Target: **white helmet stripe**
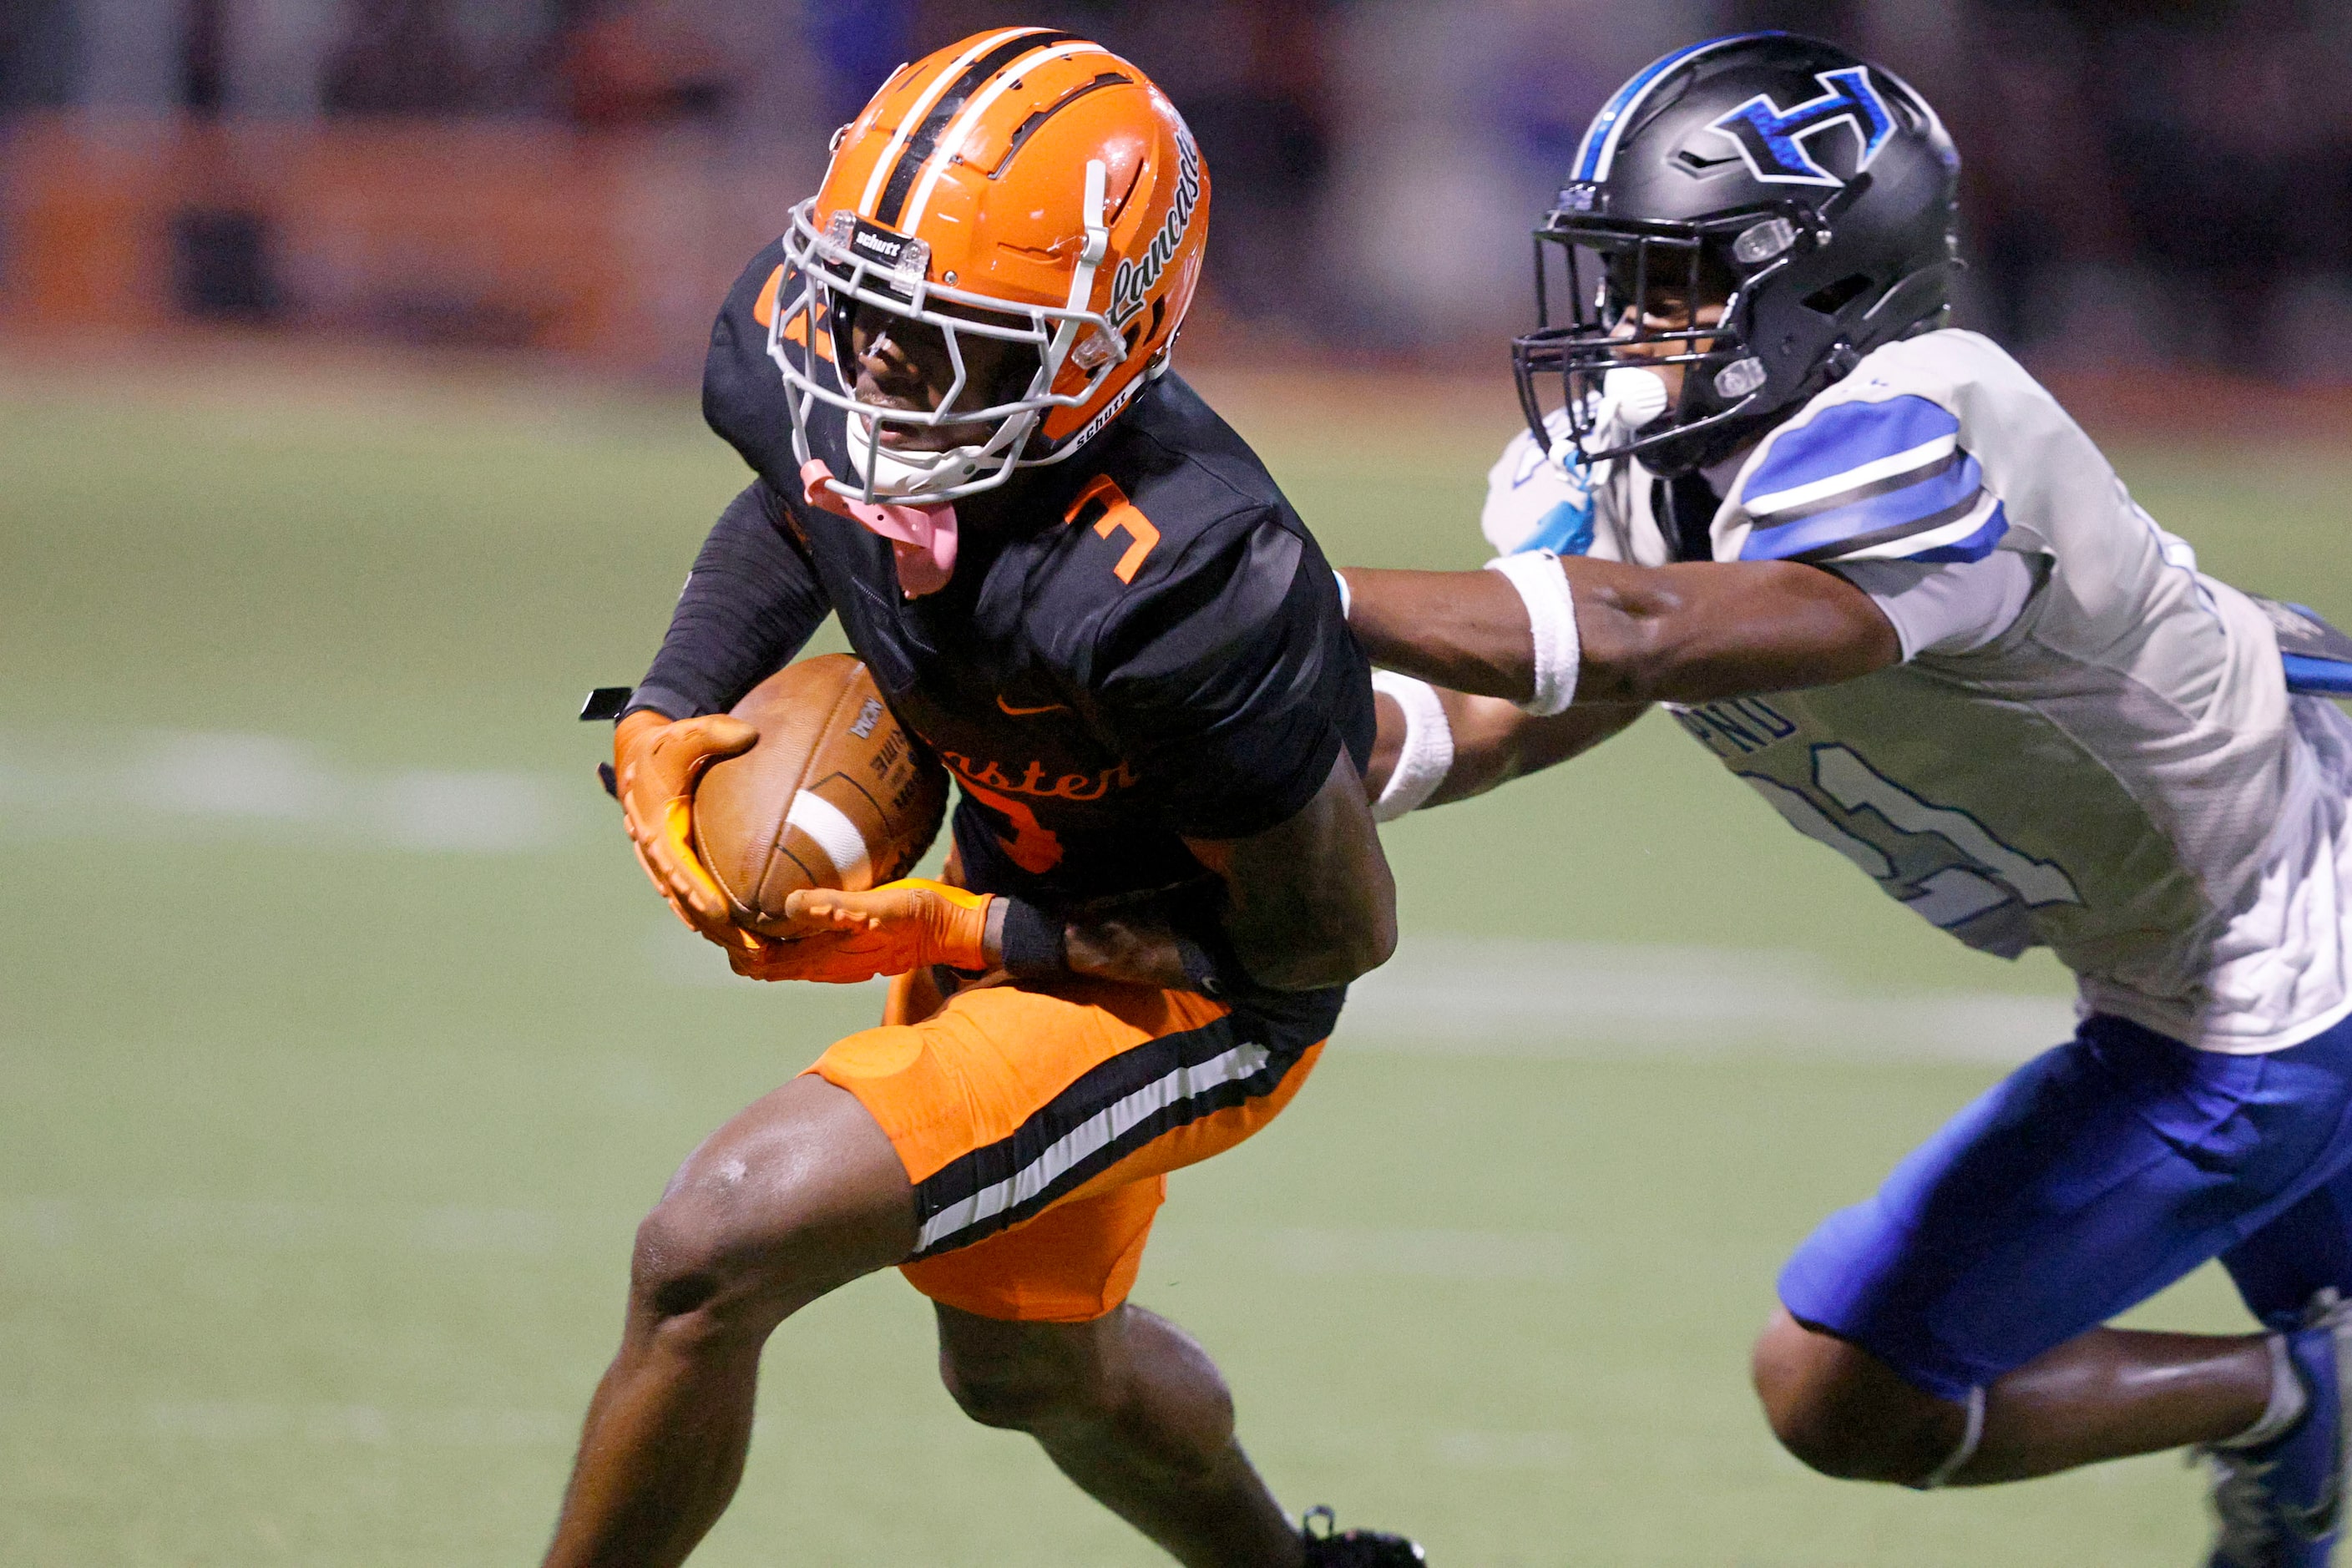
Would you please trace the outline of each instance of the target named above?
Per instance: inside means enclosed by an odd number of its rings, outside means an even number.
[[[994,80],[975,95],[939,141],[897,228],[908,236],[917,233],[931,194],[953,156],[961,152],[963,142],[988,108],[1026,73],[1052,60],[1090,51],[1109,54],[1098,45],[1081,40],[1061,45],[1021,58],[1004,68]]]
[[[860,215],[873,220],[879,196],[907,142],[921,125],[940,96],[977,58],[997,46],[1035,29],[1024,26],[1004,29],[978,37],[940,73],[909,108],[874,167],[858,205]]]

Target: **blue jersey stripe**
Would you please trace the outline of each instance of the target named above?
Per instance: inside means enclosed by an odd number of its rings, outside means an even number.
[[[2283,658],[2289,691],[2309,694],[2352,697],[2352,663],[2297,654],[2284,654]]]
[[[1845,549],[1861,548],[1941,527],[1966,514],[1982,494],[1982,472],[1974,457],[1963,456],[1962,460],[1910,484],[1774,527],[1756,526],[1741,548],[1741,560],[1830,559]]]
[[[1580,144],[1572,176],[1574,181],[1589,181],[1601,178],[1602,155],[1611,132],[1620,118],[1636,106],[1651,86],[1670,70],[1696,55],[1723,45],[1780,35],[1770,30],[1719,37],[1675,50],[1653,62],[1622,86],[1597,114]]]
[[[1956,416],[1939,405],[1918,395],[1905,395],[1874,402],[1842,402],[1822,409],[1806,424],[1780,432],[1764,459],[1739,487],[1743,497],[1763,498],[1823,480],[1958,433],[1960,425]]]

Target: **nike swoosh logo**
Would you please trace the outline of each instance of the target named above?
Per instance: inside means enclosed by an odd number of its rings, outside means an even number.
[[[1031,716],[1066,709],[1067,705],[1056,703],[1033,707],[1015,707],[1006,702],[1003,695],[999,694],[996,700],[1000,710],[1008,716],[1019,717]]]

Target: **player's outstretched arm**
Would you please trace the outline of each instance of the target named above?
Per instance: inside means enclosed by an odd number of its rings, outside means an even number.
[[[1867,594],[1832,572],[1784,562],[1696,563],[1650,568],[1582,557],[1559,561],[1572,599],[1575,703],[1620,704],[1665,700],[1698,701],[1835,683],[1899,662],[1902,649],[1895,628]],[[1512,581],[1496,571],[1441,573],[1349,569],[1349,624],[1374,663],[1465,692],[1528,702],[1538,691],[1538,651],[1528,607]]]
[[[1647,704],[1579,704],[1562,713],[1547,717],[1532,716],[1507,700],[1431,688],[1442,716],[1444,748],[1442,773],[1433,781],[1402,786],[1410,799],[1390,790],[1391,782],[1406,752],[1411,721],[1399,700],[1383,690],[1378,699],[1378,731],[1365,773],[1365,788],[1380,820],[1391,820],[1410,811],[1468,799],[1517,778],[1570,760],[1622,731],[1647,710]]]

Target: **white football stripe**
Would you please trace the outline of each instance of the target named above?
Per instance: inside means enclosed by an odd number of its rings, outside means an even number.
[[[1751,516],[1760,519],[1930,465],[1949,455],[1957,447],[1957,432],[1952,432],[1906,450],[1861,465],[1831,477],[1744,500],[1741,506]]]
[[[1030,29],[1024,27],[1006,28],[978,37],[931,81],[909,109],[874,167],[859,204],[859,214],[872,220],[877,203],[905,146],[945,91],[979,58],[999,45]],[[825,215],[817,215],[821,224]]]
[[[969,134],[991,105],[1025,74],[1051,61],[1087,51],[1103,52],[1098,45],[1079,39],[1018,59],[971,101],[938,142],[899,224],[900,231],[911,235],[917,232],[932,193],[953,156],[960,154]]]
[[[1835,556],[1834,561],[1843,562],[1908,558],[1922,552],[1963,541],[1982,527],[1993,509],[2000,505],[2000,499],[1986,490],[1965,516],[1952,522],[1918,533],[1905,536]]]
[[[0,838],[140,840],[160,838],[202,841],[227,837],[305,845],[333,842],[416,851],[498,854],[551,849],[585,826],[572,801],[578,792],[554,778],[512,770],[367,769],[347,764],[324,747],[293,737],[233,732],[156,731],[67,733],[0,729]]]
[[[1820,954],[1805,951],[1655,947],[1423,933],[1408,935],[1391,962],[1354,983],[1334,1039],[1337,1050],[1438,1058],[1571,1059],[1618,1056],[1671,1058],[1754,1052],[1880,1060],[1962,1061],[2011,1066],[2070,1037],[2076,1022],[2073,999],[2058,994],[1885,991],[1850,981]]]
[[[1014,1174],[941,1211],[925,1223],[918,1235],[919,1251],[1042,1193],[1054,1180],[1138,1124],[1164,1109],[1258,1072],[1271,1058],[1266,1047],[1244,1042],[1202,1063],[1180,1068],[1113,1103],[1052,1144]]]
[[[844,890],[862,891],[871,885],[872,869],[866,842],[854,823],[828,800],[807,790],[797,791],[785,820],[787,828],[797,827],[815,842],[830,860]]]

